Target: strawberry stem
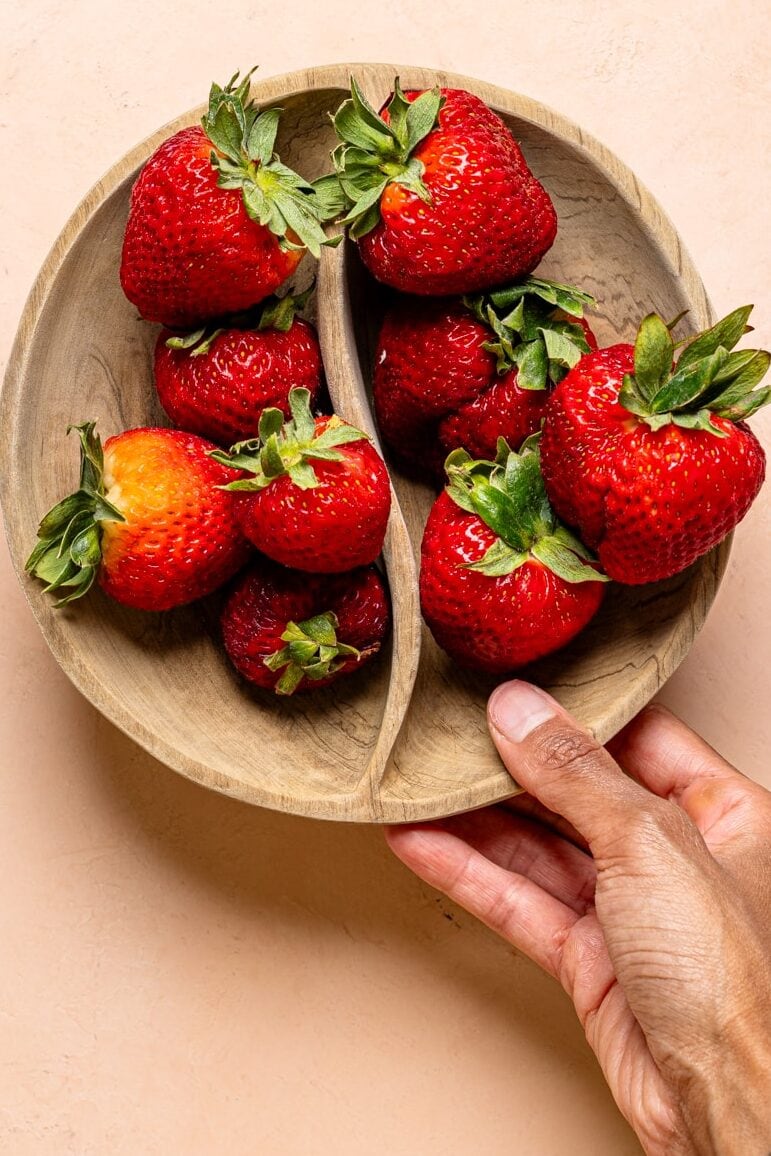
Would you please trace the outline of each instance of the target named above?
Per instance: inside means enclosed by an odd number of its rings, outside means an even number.
[[[217,337],[228,329],[251,330],[275,329],[284,332],[291,330],[296,315],[304,309],[315,287],[315,280],[306,290],[299,294],[286,293],[282,296],[274,295],[267,298],[256,307],[227,319],[227,323],[211,324],[186,333],[176,333],[166,339],[166,347],[179,351],[188,351],[191,358],[209,353]]]
[[[503,288],[479,295],[463,297],[463,302],[483,324],[492,329],[495,339],[485,343],[483,347],[496,355],[498,375],[502,375],[517,366],[517,382],[521,388],[536,390],[548,388],[549,383],[557,384],[590,348],[583,327],[569,317],[583,317],[585,307],[595,306],[596,302],[590,295],[574,287],[533,277],[529,277]]]
[[[318,258],[322,245],[335,245],[341,237],[326,237],[322,224],[334,216],[324,198],[318,195],[313,185],[281,162],[274,149],[281,111],[275,107],[260,112],[249,96],[252,69],[239,84],[239,73],[235,74],[224,88],[216,84],[211,85],[208,109],[200,123],[212,144],[211,162],[218,174],[218,187],[241,190],[244,208],[248,216],[273,232],[284,249],[307,249]]]
[[[325,179],[321,187],[327,197],[336,198],[341,211],[348,210],[342,221],[349,226],[350,237],[357,239],[369,232],[380,221],[380,199],[388,183],[397,183],[413,192],[426,203],[431,203],[430,193],[423,181],[424,166],[413,154],[418,146],[436,126],[444,100],[438,88],[424,92],[411,102],[407,100],[396,76],[393,95],[387,105],[388,121],[378,114],[367,100],[352,77],[350,98],[344,101],[332,118],[340,143],[331,155],[336,172]],[[333,191],[332,182],[337,180],[337,189]]]
[[[292,418],[286,422],[281,411],[275,408],[266,408],[261,415],[257,438],[234,444],[229,451],[215,450],[208,455],[220,463],[249,473],[251,477],[230,483],[222,488],[235,491],[254,492],[264,489],[278,477],[286,475],[301,489],[312,489],[320,483],[311,463],[315,460],[343,461],[344,455],[338,447],[367,437],[366,433],[349,425],[334,415],[327,419],[323,430],[318,434],[310,405],[310,393],[307,389],[295,388],[289,392],[289,402]]]
[[[25,563],[25,570],[43,582],[45,593],[65,589],[70,591],[54,604],[57,609],[85,595],[94,582],[101,560],[102,523],[106,521],[126,521],[120,511],[105,499],[103,472],[104,463],[101,441],[95,430],[95,422],[91,421],[67,428],[77,430],[80,441],[80,478],[78,490],[53,506],[39,523],[37,543]]]
[[[360,660],[362,653],[353,647],[338,641],[336,633],[339,623],[334,613],[330,611],[315,616],[300,623],[289,621],[280,638],[287,644],[264,659],[264,664],[275,673],[283,668],[284,672],[275,687],[276,694],[291,695],[305,679],[316,681],[335,673],[350,659]]]
[[[467,566],[490,576],[502,576],[511,573],[528,561],[538,561],[567,582],[608,581],[607,576],[595,568],[595,558],[567,527],[558,521],[548,500],[540,468],[539,435],[532,435],[517,452],[512,451],[502,437],[498,442],[498,453],[495,461],[473,460],[465,450],[455,450],[448,457],[445,466],[449,481],[446,492],[459,507],[478,516],[496,535],[496,539],[481,559]]]
[[[655,430],[671,423],[687,429],[700,429],[719,437],[727,436],[712,420],[713,414],[736,422],[746,419],[771,400],[771,386],[757,388],[771,364],[771,354],[764,350],[734,350],[741,337],[752,329],[747,324],[753,305],[738,308],[707,330],[689,339],[673,368],[676,346],[671,337],[672,322],[669,326],[656,314],[649,314],[640,324],[634,347],[634,374],[625,374],[619,396],[621,404]]]

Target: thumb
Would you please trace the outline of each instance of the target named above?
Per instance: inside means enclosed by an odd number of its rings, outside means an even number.
[[[506,767],[519,784],[548,808],[566,818],[587,841],[595,855],[616,840],[630,816],[654,804],[654,796],[626,776],[608,752],[547,693],[528,683],[515,680],[500,685],[491,695],[488,705],[488,721],[492,737]]]

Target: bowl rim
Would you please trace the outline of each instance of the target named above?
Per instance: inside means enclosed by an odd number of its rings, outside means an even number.
[[[440,812],[429,798],[381,798],[376,817],[358,800],[332,795],[324,799],[322,814],[318,799],[292,799],[259,786],[233,779],[177,750],[148,727],[79,661],[74,650],[49,628],[50,617],[23,569],[27,551],[14,515],[13,496],[18,481],[15,475],[15,413],[32,342],[50,288],[87,221],[172,133],[198,121],[205,106],[197,106],[169,121],[125,153],[91,187],[68,218],[42,264],[23,307],[9,357],[0,397],[0,452],[6,467],[0,474],[0,495],[7,541],[15,572],[39,627],[58,664],[83,696],[117,727],[164,764],[201,785],[247,802],[310,817],[375,823],[425,820],[498,802],[516,792],[516,785],[493,787],[489,776],[476,784],[457,787],[458,803],[454,810],[448,793]],[[588,157],[634,211],[671,269],[672,278],[684,283],[696,323],[702,328],[714,322],[714,311],[691,258],[670,219],[632,170],[600,141],[563,114],[526,95],[461,74],[419,66],[354,62],[323,65],[259,79],[251,85],[253,98],[265,104],[324,89],[348,90],[351,72],[362,70],[400,76],[405,87],[455,87],[468,89],[496,109],[538,127]],[[712,562],[711,590],[690,615],[690,627],[680,632],[677,644],[639,669],[622,702],[611,702],[593,730],[602,743],[624,725],[658,691],[684,659],[714,600],[729,558],[732,534],[707,556]]]

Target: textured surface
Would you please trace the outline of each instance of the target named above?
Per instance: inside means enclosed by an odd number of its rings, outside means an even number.
[[[187,1155],[360,1156],[376,1133],[384,1156],[466,1155],[631,1156],[640,1150],[618,1116],[561,992],[523,960],[392,862],[376,829],[325,825],[257,809],[208,793],[163,768],[100,717],[69,684],[48,651],[4,555],[3,738],[0,820],[5,869],[0,885],[3,931],[0,1146],[17,1156]],[[554,19],[532,19],[531,4],[492,2],[484,35],[476,9],[455,1],[440,26],[431,5],[397,4],[353,28],[349,3],[291,4],[292,36],[286,36],[287,9],[222,0],[218,38],[201,36],[202,3],[59,4],[41,0],[33,6],[3,9],[3,132],[9,156],[23,153],[57,179],[28,181],[20,195],[16,165],[4,166],[0,311],[5,355],[27,291],[51,241],[98,174],[162,121],[199,101],[210,78],[231,75],[234,46],[257,46],[264,75],[326,59],[412,57],[514,86],[569,113],[618,152],[662,200],[686,241],[720,314],[742,300],[755,300],[758,343],[769,344],[768,239],[758,227],[758,184],[767,181],[766,48],[768,37],[753,3],[599,4],[541,6]],[[753,706],[771,640],[757,610],[764,602],[771,563],[769,501],[762,495],[737,536],[726,578],[706,627],[662,696],[750,775],[767,779],[771,721]],[[55,108],[88,103],[90,135],[84,152],[80,117],[61,117],[53,133],[34,100]],[[771,414],[754,423],[769,444]]]

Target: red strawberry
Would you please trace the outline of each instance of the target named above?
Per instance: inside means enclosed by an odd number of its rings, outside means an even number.
[[[390,618],[389,602],[382,577],[374,565],[338,575],[310,575],[281,567],[261,558],[237,582],[223,610],[221,620],[225,648],[236,669],[249,681],[282,694],[319,688],[357,670],[377,653],[388,630]]]
[[[687,344],[673,369],[674,345],[667,325],[654,314],[644,318],[634,346],[620,345],[588,354],[574,367],[553,394],[548,407],[542,443],[543,472],[549,496],[558,514],[579,531],[612,579],[631,584],[651,582],[677,574],[721,541],[746,513],[764,481],[765,455],[758,441],[743,420],[771,399],[771,387],[755,389],[767,370],[771,356],[763,350],[732,351],[744,332],[752,306],[741,308]]]
[[[46,591],[68,590],[58,606],[83,596],[96,579],[110,596],[128,606],[151,611],[166,610],[207,595],[231,577],[249,555],[250,548],[238,526],[235,515],[236,498],[222,489],[234,473],[211,459],[212,444],[192,434],[167,429],[137,428],[109,438],[103,448],[91,421],[77,427],[81,444],[80,489],[53,507],[40,523],[38,542],[25,568],[46,583]]]
[[[310,184],[282,164],[273,152],[280,110],[259,111],[248,99],[250,74],[236,87],[238,73],[224,89],[213,84],[202,127],[185,128],[164,142],[148,160],[133,187],[119,275],[124,292],[145,318],[175,328],[188,328],[206,319],[246,309],[272,293],[292,274],[307,249],[317,256],[326,239],[320,222],[329,215]]]
[[[440,476],[442,463],[452,449],[464,447],[475,458],[494,458],[499,436],[515,448],[540,427],[550,389],[586,351],[597,346],[594,336],[582,316],[584,305],[593,304],[592,298],[576,289],[532,277],[503,289],[470,299],[419,301],[402,298],[385,315],[375,359],[373,390],[376,412],[383,438],[399,460],[409,468]]]
[[[235,481],[227,488],[243,493],[236,513],[244,534],[268,556],[286,566],[317,573],[337,573],[373,562],[382,549],[391,505],[390,483],[385,465],[366,435],[335,416],[314,418],[310,411],[308,390],[295,389],[290,393],[289,402],[293,417],[286,424],[279,409],[264,410],[257,439],[235,445],[230,452],[214,452],[215,460],[253,475],[247,479]]]
[[[304,304],[305,296],[269,299],[253,327],[210,328],[175,337],[166,329],[160,334],[155,351],[155,381],[161,403],[174,424],[227,446],[256,435],[262,410],[274,406],[289,418],[288,394],[293,387],[307,388],[315,407],[321,386],[322,368],[319,344],[315,329],[294,314]]]
[[[380,116],[375,112],[352,81],[352,95],[338,110],[333,120],[341,144],[333,154],[337,177],[349,211],[344,219],[367,267],[377,279],[400,290],[421,295],[460,294],[488,288],[525,275],[535,267],[554,242],[558,225],[551,199],[529,169],[520,149],[502,120],[477,97],[461,88],[402,93],[397,77],[394,93]]]
[[[529,440],[519,453],[510,452],[503,442],[496,462],[474,461],[463,451],[456,451],[447,460],[449,484],[433,505],[423,536],[420,581],[422,613],[437,643],[459,664],[500,675],[541,657],[565,645],[590,621],[601,603],[606,577],[593,568],[590,552],[554,517],[545,494],[537,453]]]

